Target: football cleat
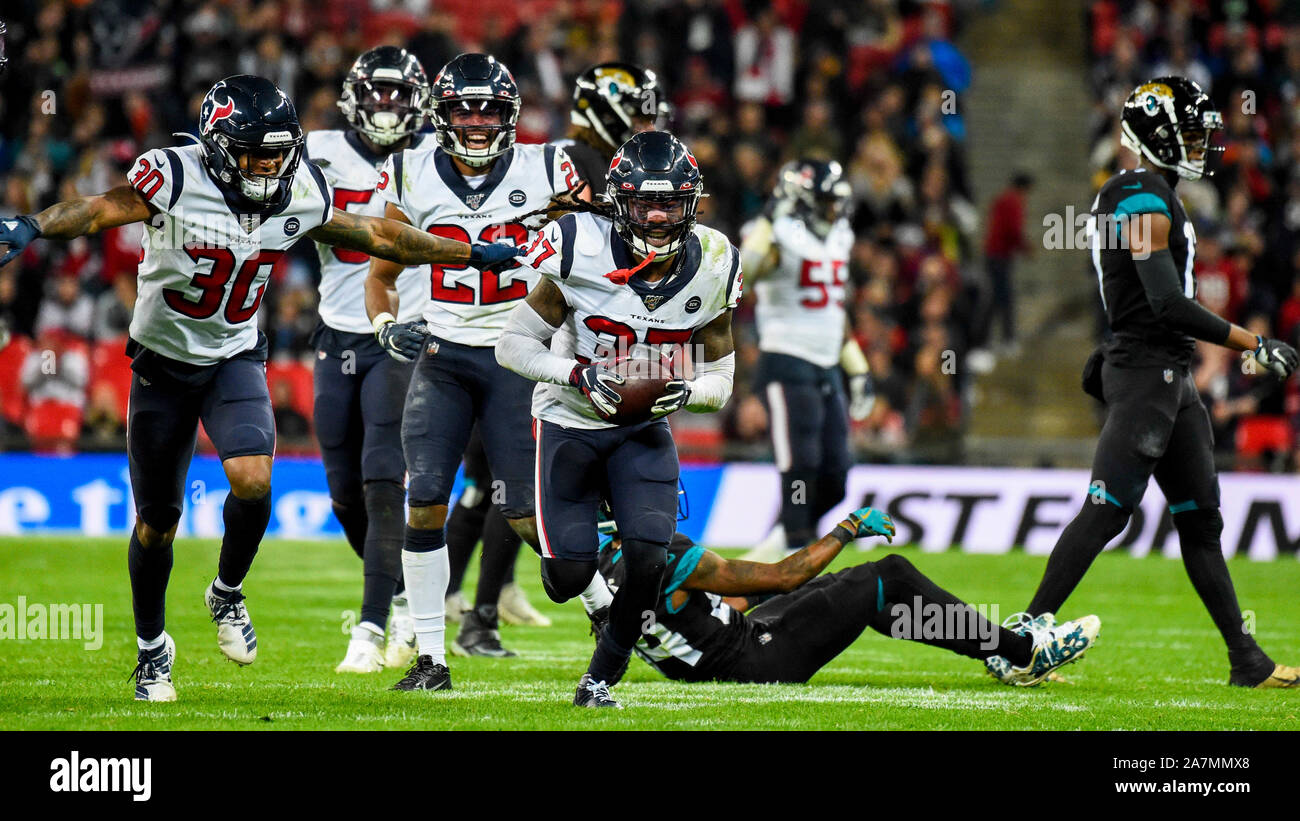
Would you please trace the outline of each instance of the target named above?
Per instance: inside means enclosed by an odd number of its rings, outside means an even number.
[[[1009,618],[1003,626],[1020,635],[1029,635],[1033,641],[1033,653],[1028,664],[1018,668],[1001,656],[994,656],[986,661],[986,669],[1002,683],[1018,686],[1034,686],[1044,680],[1057,668],[1078,660],[1096,642],[1101,626],[1098,617],[1090,615],[1056,625],[1053,616],[1047,613],[1033,619],[1021,612]]]
[[[175,657],[175,644],[171,636],[164,633],[164,644],[153,650],[139,649],[137,659],[137,666],[129,677],[135,681],[134,700],[160,702],[176,702],[176,694],[171,678],[171,672]]]
[[[365,625],[357,625],[353,630],[344,660],[336,666],[335,673],[368,673],[379,672],[384,669],[383,634]]]
[[[1300,668],[1277,664],[1273,672],[1261,682],[1253,686],[1257,689],[1287,689],[1300,688]]]
[[[577,687],[573,704],[578,707],[623,709],[621,705],[611,695],[608,685],[603,681],[594,681],[589,673],[584,673]]]
[[[429,690],[449,690],[453,689],[449,670],[445,664],[435,664],[430,655],[420,655],[413,666],[408,670],[404,678],[390,689],[402,691]]]
[[[384,650],[384,666],[391,669],[405,668],[410,665],[416,657],[417,649],[413,618],[410,615],[409,606],[404,595],[393,597],[391,615],[389,622],[387,643]]]
[[[446,596],[445,601],[445,615],[446,621],[453,623],[461,623],[463,616],[465,612],[473,609],[473,606],[463,592],[458,590]]]
[[[511,582],[503,587],[499,598],[498,605],[500,617],[506,624],[524,626],[548,627],[552,625],[552,621],[533,606],[528,599],[522,587],[516,582]]]
[[[228,593],[217,592],[211,583],[205,592],[205,603],[218,627],[217,631],[219,647],[222,653],[228,658],[241,666],[251,664],[257,657],[257,638],[244,602],[245,598],[239,590]]]
[[[481,656],[497,658],[516,657],[515,653],[502,646],[498,629],[497,608],[492,605],[482,605],[472,610],[465,612],[457,635],[451,646],[453,653],[462,656]]]

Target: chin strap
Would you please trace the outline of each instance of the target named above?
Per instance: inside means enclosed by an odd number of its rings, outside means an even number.
[[[631,276],[637,273],[653,261],[656,256],[656,252],[651,251],[642,261],[632,268],[620,268],[603,275],[618,286],[626,285]]]

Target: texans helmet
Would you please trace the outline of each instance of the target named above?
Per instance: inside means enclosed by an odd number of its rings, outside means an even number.
[[[1223,150],[1209,145],[1214,131],[1223,129],[1223,120],[1210,99],[1195,82],[1182,77],[1170,76],[1157,78],[1137,87],[1124,103],[1121,120],[1121,144],[1159,168],[1174,172],[1183,179],[1194,180],[1214,173],[1205,169],[1210,152]]]
[[[508,68],[490,55],[478,53],[466,53],[457,56],[443,67],[432,86],[431,118],[435,127],[438,143],[443,150],[471,166],[478,167],[488,164],[509,150],[515,141],[520,105],[520,96],[517,84]],[[498,114],[498,122],[490,125],[453,125],[453,115],[455,111],[493,113]],[[469,134],[477,131],[488,131],[486,137]]]
[[[200,108],[199,129],[204,161],[211,175],[226,190],[240,196],[255,208],[266,208],[278,204],[289,196],[291,184],[302,156],[305,140],[293,102],[268,79],[252,75],[235,75],[221,80],[207,93]],[[263,175],[252,172],[253,163],[267,159],[280,161],[274,173]]]
[[[789,204],[789,212],[797,218],[802,219],[817,235],[825,237],[837,220],[847,216],[852,195],[851,185],[844,177],[840,163],[833,161],[800,159],[786,164],[780,170],[775,195]]]
[[[570,117],[573,124],[592,131],[613,151],[640,131],[664,128],[671,111],[654,72],[629,63],[611,62],[591,66],[577,78]]]
[[[389,146],[418,132],[423,124],[430,93],[428,78],[419,60],[407,50],[393,46],[380,46],[364,53],[357,58],[343,82],[341,97],[338,104],[351,128],[363,135],[377,146]]]
[[[699,201],[703,195],[702,177],[696,159],[681,141],[667,131],[639,132],[622,145],[612,159],[607,178],[606,198],[614,207],[614,222],[617,233],[636,255],[644,257],[653,252],[658,260],[671,257],[679,251],[694,229]],[[649,218],[657,211],[659,219]]]

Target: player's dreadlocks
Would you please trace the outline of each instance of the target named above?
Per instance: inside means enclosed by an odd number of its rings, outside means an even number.
[[[612,220],[615,215],[614,206],[601,195],[599,201],[588,202],[578,199],[578,195],[589,186],[585,180],[573,189],[551,200],[547,206],[527,213],[515,220],[522,223],[534,217],[545,216],[549,222],[569,213],[592,213]]]

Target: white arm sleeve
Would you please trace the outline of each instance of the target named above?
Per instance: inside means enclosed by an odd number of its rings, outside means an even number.
[[[522,302],[509,315],[506,326],[501,333],[495,348],[497,362],[504,367],[534,381],[567,385],[570,373],[577,362],[551,353],[547,344],[558,328],[550,325],[527,302]]]
[[[688,382],[691,393],[685,408],[693,413],[712,412],[722,409],[732,393],[735,363],[735,356],[734,352],[715,361],[699,363],[695,366],[696,378]]]

